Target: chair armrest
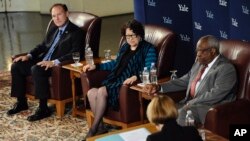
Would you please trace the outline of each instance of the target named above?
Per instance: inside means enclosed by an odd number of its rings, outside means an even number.
[[[170,77],[166,76],[168,77],[163,77],[158,80],[159,85],[160,84],[166,82],[170,80]]]
[[[250,123],[250,101],[242,99],[239,99],[239,100],[215,106],[209,110],[206,116],[204,127],[209,130],[222,136],[228,138],[229,136],[229,128],[230,124],[243,124]]]
[[[72,60],[65,60],[67,61],[60,62],[59,66],[61,66],[74,63],[74,61]]]
[[[177,103],[184,99],[186,95],[186,90],[182,90],[184,91],[171,92],[163,93],[158,93],[161,94],[166,95],[173,99],[176,103]]]
[[[170,92],[164,93],[160,93],[158,94],[166,95],[173,99],[175,103],[176,102],[177,103],[185,98],[186,94],[186,90],[181,90],[183,91]],[[169,75],[168,77],[164,77],[158,80],[159,84],[163,83],[170,80],[170,79]]]
[[[138,95],[138,91],[130,89],[131,86],[136,85],[141,82],[138,80],[137,80],[135,81],[131,84],[128,85],[124,84],[121,86],[119,93],[120,94],[119,97],[121,108],[126,107],[124,106],[129,106],[128,102],[129,102],[130,99],[129,98],[128,99],[129,95],[131,97],[134,97],[134,95]],[[133,98],[131,98],[131,99],[132,100],[131,103],[134,103],[133,100]],[[130,110],[128,109],[124,109],[124,111]],[[139,98],[136,96],[137,97],[136,100]]]
[[[106,71],[92,70],[94,71],[83,72],[81,75],[81,81],[82,89],[84,97],[85,98],[86,98],[88,90],[93,87],[100,87],[102,83],[102,82],[107,76],[110,72],[111,71]]]
[[[138,121],[140,118],[140,108],[139,95],[138,91],[131,89],[130,90],[130,85],[122,85],[120,89],[119,101],[120,107],[121,117],[125,118],[123,119],[125,120],[123,121],[128,123],[132,121]],[[134,82],[136,83],[131,85],[134,85],[139,82]]]
[[[170,97],[176,102],[178,102],[185,98],[186,94],[186,90],[182,90],[184,91],[171,92],[163,93],[158,93],[161,94],[166,95]],[[170,77],[165,77],[163,78],[162,78],[158,80],[159,84],[163,83],[170,80]]]
[[[11,56],[12,61],[16,58],[20,56],[23,56],[29,54],[27,53],[22,53],[20,54],[19,54]],[[64,61],[60,63],[60,66],[68,64],[73,63],[73,60],[66,60],[68,61]]]
[[[51,95],[51,98],[60,100],[65,99],[71,97],[72,97],[72,90],[64,86],[71,86],[70,71],[62,68],[62,65],[65,65],[70,63],[73,61],[65,61],[61,63],[60,64],[60,65],[53,66],[52,69],[50,80],[51,81],[51,85],[53,92]]]
[[[104,81],[105,79],[110,72],[111,71],[106,71],[92,70],[94,71],[83,72],[81,75],[82,87],[86,87],[83,89],[87,88],[85,89],[88,90],[93,87],[100,87],[102,83],[103,79]]]
[[[19,54],[11,56],[12,61],[16,58],[20,56],[27,55],[29,53],[23,53]]]

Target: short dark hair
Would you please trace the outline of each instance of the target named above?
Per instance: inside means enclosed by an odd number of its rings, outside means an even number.
[[[129,21],[122,26],[121,31],[121,35],[124,36],[126,35],[126,29],[128,28],[132,30],[136,35],[139,35],[143,40],[145,35],[144,27],[141,23],[134,19],[130,21]]]
[[[67,4],[57,3],[55,4],[53,4],[50,9],[50,14],[52,10],[55,6],[56,7],[59,6],[63,8],[66,13],[68,10],[67,6],[65,5]]]

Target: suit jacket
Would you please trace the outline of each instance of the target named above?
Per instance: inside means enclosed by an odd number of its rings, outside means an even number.
[[[220,54],[218,58],[211,67],[208,72],[205,76],[201,81],[199,86],[196,91],[196,93],[193,99],[189,100],[189,95],[190,87],[191,83],[197,74],[201,65],[198,61],[192,67],[190,71],[179,79],[173,80],[163,84],[162,85],[163,92],[171,92],[176,91],[183,90],[187,89],[185,99],[181,101],[181,103],[185,103],[187,102],[192,105],[197,104],[201,104],[210,106],[235,100],[236,81],[237,81],[236,71],[234,67],[226,58],[221,55]]]
[[[152,134],[147,137],[147,141],[202,141],[201,137],[200,137],[199,133],[195,127],[191,126],[185,126],[183,127],[177,124],[178,123],[174,120],[169,120],[171,121],[166,122],[163,127],[161,131],[157,132]]]
[[[56,45],[56,49],[54,51],[51,57],[51,60],[53,60],[57,59],[61,62],[67,60],[72,60],[72,52],[80,52],[81,54],[82,55],[84,51],[84,46],[85,42],[84,37],[86,33],[84,33],[84,31],[77,26],[73,24],[73,23],[69,21],[69,22],[63,34],[62,34],[60,39]],[[33,59],[40,61],[41,61],[49,50],[58,31],[58,27],[52,22],[46,34],[46,36],[42,43],[38,45],[33,49],[30,51],[30,55],[31,53]]]

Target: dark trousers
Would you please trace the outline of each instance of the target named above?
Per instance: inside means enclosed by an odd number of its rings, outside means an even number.
[[[26,77],[32,75],[32,78],[34,83],[35,93],[35,97],[39,99],[48,99],[50,96],[50,92],[49,81],[48,79],[51,75],[51,69],[45,70],[45,67],[41,67],[36,65],[36,62],[30,61],[23,61],[25,62],[20,61],[19,62],[13,63],[11,67],[12,84],[11,91],[11,96],[14,97],[20,98],[24,98],[26,93]]]

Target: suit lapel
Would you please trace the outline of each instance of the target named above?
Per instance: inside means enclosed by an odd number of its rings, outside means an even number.
[[[69,22],[63,33],[60,38],[57,44],[56,43],[56,47],[66,38],[68,33],[70,32],[72,22],[71,24],[70,20]]]
[[[207,82],[208,76],[210,76],[211,72],[212,74],[216,68],[223,58],[220,56],[218,56],[220,57],[216,60],[207,73],[200,83],[200,84],[196,91],[195,97],[198,95],[203,94],[199,92],[204,91],[204,89],[208,89],[205,87]]]
[[[67,36],[67,35],[70,31],[72,22],[71,24],[70,20],[67,26],[61,36],[59,40],[55,46],[55,53],[56,51],[57,49],[58,51],[58,47]],[[55,35],[56,35],[56,34],[55,33]],[[62,46],[61,45],[61,47],[62,47]]]
[[[49,49],[53,43],[53,41],[54,41],[59,30],[58,28],[54,30],[56,31],[54,33],[50,33],[53,35],[50,36],[50,40],[48,44],[47,45],[48,50]],[[53,32],[53,31],[52,30],[52,32]]]

